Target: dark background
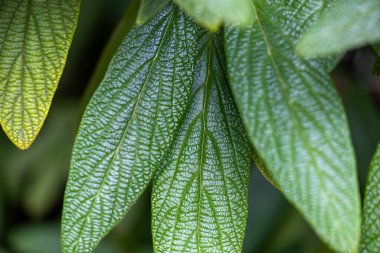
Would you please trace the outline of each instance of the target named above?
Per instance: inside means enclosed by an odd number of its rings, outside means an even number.
[[[130,22],[134,15],[125,15],[130,1],[124,0],[83,0],[78,26],[69,55],[68,60],[48,117],[39,137],[28,151],[18,151],[1,131],[0,136],[0,253],[60,253],[59,229],[64,189],[68,172],[71,151],[81,115],[90,96],[101,79],[108,61],[120,39],[120,33],[109,43],[111,37],[120,22]],[[256,168],[252,168],[249,213],[244,252],[277,253],[326,253],[330,252],[318,239],[295,209],[287,203],[281,194],[262,178]],[[368,166],[380,137],[380,78],[370,74],[376,57],[371,49],[367,47],[347,53],[332,75],[346,108],[357,158],[359,176],[362,192],[364,187]],[[137,253],[152,252],[150,228],[150,195],[148,191],[129,212],[123,221],[101,244],[95,252],[100,253],[120,253],[124,252]]]

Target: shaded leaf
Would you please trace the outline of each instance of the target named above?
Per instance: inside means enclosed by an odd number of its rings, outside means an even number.
[[[123,42],[114,57],[103,81],[90,101],[83,118],[74,148],[69,179],[65,195],[62,230],[63,252],[90,252],[105,235],[117,224],[148,185],[157,166],[168,149],[175,135],[189,98],[193,80],[193,64],[196,51],[194,33],[196,29],[193,23],[179,10],[169,5],[147,25],[140,27],[135,27]]]
[[[251,0],[184,0],[172,0],[187,12],[191,16],[198,22],[203,26],[211,31],[217,31],[222,24],[223,23],[238,25],[247,25],[253,18],[251,10]]]
[[[380,57],[378,57],[375,62],[373,68],[372,72],[374,75],[378,75],[379,77],[380,73]]]
[[[50,105],[64,67],[68,51],[76,25],[79,11],[80,0],[72,0],[62,1],[56,0],[42,1],[20,0],[5,0],[0,3],[0,101],[0,121],[4,130],[15,145],[21,149],[25,149],[29,147],[36,137],[41,128],[49,110]]]
[[[380,76],[380,43],[379,43],[372,45],[373,48],[378,57],[377,58],[374,65],[372,72],[374,74]]]
[[[241,252],[245,229],[248,210],[248,189],[251,152],[246,138],[244,129],[230,92],[226,75],[222,39],[221,35],[204,33],[200,38],[198,59],[192,97],[184,120],[171,151],[163,162],[160,172],[154,180],[152,198],[153,216],[152,227],[155,252]]]
[[[380,58],[380,43],[375,43],[377,44],[373,44],[372,46],[375,51]]]
[[[137,24],[142,25],[149,21],[163,9],[170,1],[171,0],[141,0],[140,7],[138,12],[137,21],[136,19]]]
[[[336,53],[343,53],[347,50],[362,46],[369,43],[380,41],[380,1],[376,0],[340,0],[328,11],[322,15],[318,21],[302,38],[297,48],[300,53],[307,57],[323,56]]]
[[[232,89],[255,152],[255,159],[259,167],[285,195],[290,202],[296,206],[322,239],[338,252],[354,252],[358,246],[360,223],[360,205],[354,155],[348,131],[347,122],[342,105],[326,71],[313,61],[301,60],[293,50],[295,36],[288,36],[277,20],[272,18],[276,10],[276,6],[263,0],[255,3],[257,22],[253,23],[250,29],[228,28],[225,34],[228,70]]]
[[[371,163],[367,183],[364,202],[363,213],[363,218],[362,231],[360,253],[367,253],[380,252],[380,190],[380,145],[375,154]]]

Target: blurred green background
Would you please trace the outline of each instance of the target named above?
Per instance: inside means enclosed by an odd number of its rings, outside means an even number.
[[[137,6],[136,1],[131,6],[128,0],[83,0],[78,26],[63,75],[49,115],[39,137],[28,151],[18,151],[1,131],[0,139],[0,253],[60,253],[59,229],[64,189],[69,167],[70,155],[75,136],[84,107],[103,75],[108,62],[117,45],[125,34],[134,17]],[[252,170],[249,200],[249,213],[244,252],[275,253],[326,253],[330,252],[319,240],[295,209],[287,203],[283,196],[260,175],[254,166]],[[364,188],[368,166],[380,137],[380,78],[370,74],[376,57],[370,48],[363,48],[347,53],[333,73],[334,80],[345,104],[357,157],[358,170],[362,193]],[[124,220],[99,246],[95,253],[117,253],[122,252],[139,253],[152,252],[152,246],[150,230],[150,195],[148,191],[129,212]]]

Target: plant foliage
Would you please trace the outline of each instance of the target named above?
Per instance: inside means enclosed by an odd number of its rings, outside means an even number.
[[[363,220],[361,242],[360,253],[365,253],[380,252],[380,226],[379,222],[380,218],[380,148],[378,148],[374,156],[371,164],[366,188],[363,211]]]
[[[248,215],[248,185],[252,158],[261,172],[298,210],[320,238],[334,251],[345,253],[380,251],[379,219],[379,150],[375,155],[369,175],[364,206],[363,224],[361,224],[361,211],[356,162],[344,107],[329,75],[344,52],[355,47],[371,44],[376,52],[380,52],[380,5],[378,0],[343,0],[335,1],[313,0],[286,1],[282,0],[142,0],[133,3],[119,31],[129,31],[117,49],[102,80],[84,112],[73,150],[69,177],[65,193],[61,233],[62,251],[66,253],[88,253],[93,251],[102,239],[117,225],[147,188],[152,185],[152,231],[154,252],[241,252]],[[45,119],[62,72],[79,15],[80,0],[0,0],[0,123],[11,140],[21,149],[27,149],[36,137]],[[100,68],[104,68],[108,59],[105,55]],[[95,73],[95,84],[103,71]],[[114,41],[121,41],[119,33]],[[374,74],[379,69],[375,63]]]
[[[80,0],[61,1],[57,0],[42,1],[30,0],[2,0],[0,4],[0,95],[1,99],[0,106],[0,123],[4,130],[15,145],[22,149],[28,148],[34,140],[40,130],[49,110],[50,105],[63,69],[76,25],[79,12]]]

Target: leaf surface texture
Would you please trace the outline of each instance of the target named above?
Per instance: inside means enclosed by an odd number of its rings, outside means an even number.
[[[376,152],[371,163],[368,177],[365,195],[363,211],[363,219],[361,241],[360,253],[365,253],[380,252],[380,190],[380,148],[379,146]]]
[[[79,0],[68,0],[64,1],[56,0],[43,1],[39,0],[2,0],[0,4],[0,104],[0,122],[5,132],[15,145],[22,149],[28,148],[34,140],[40,130],[49,110],[51,102],[61,76],[78,18],[80,2]]]
[[[155,252],[241,252],[245,229],[248,209],[248,184],[251,161],[251,153],[244,129],[229,88],[225,70],[225,64],[221,34],[202,33],[200,37],[198,58],[194,86],[189,106],[174,145],[171,151],[162,164],[160,172],[154,181],[152,200],[153,214],[152,227]]]
[[[83,118],[74,148],[68,184],[65,195],[62,230],[63,252],[91,252],[97,244],[119,221],[148,185],[156,168],[171,144],[178,128],[190,95],[193,82],[193,68],[196,50],[194,34],[197,28],[179,9],[169,5],[145,26],[135,27],[125,39],[116,53],[102,82],[89,103]]]
[[[254,158],[259,168],[268,179],[282,191],[290,202],[296,206],[322,239],[339,252],[354,252],[358,246],[360,226],[360,205],[354,156],[344,111],[337,93],[334,89],[326,70],[320,67],[318,61],[306,61],[297,56],[293,48],[300,34],[286,26],[286,19],[293,12],[286,12],[273,18],[274,13],[278,10],[278,6],[266,1],[255,1],[254,8],[257,19],[248,30],[230,26],[225,33],[228,70],[233,93],[255,151]],[[308,1],[301,1],[304,8]]]
[[[380,1],[376,0],[340,0],[328,11],[322,15],[315,25],[304,35],[298,46],[298,51],[303,55],[307,57],[323,56],[335,53],[343,53],[347,50],[362,46],[366,44],[380,41]]]

